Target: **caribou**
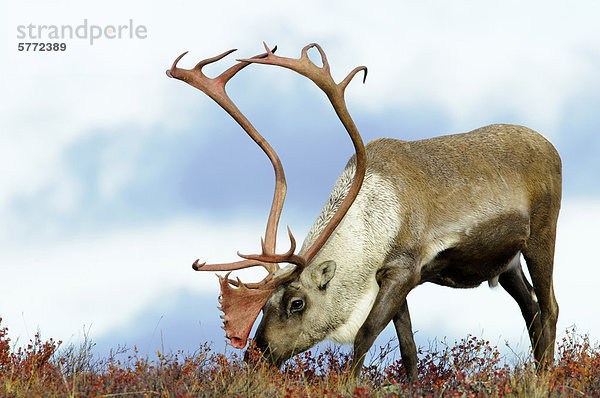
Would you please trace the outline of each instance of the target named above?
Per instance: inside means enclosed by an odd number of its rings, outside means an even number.
[[[383,138],[364,144],[346,106],[344,95],[346,87],[358,73],[368,74],[366,66],[355,67],[339,84],[333,80],[326,55],[318,44],[312,43],[303,48],[298,59],[279,56],[265,44],[266,53],[242,60],[215,78],[208,78],[202,71],[203,66],[221,60],[235,49],[202,61],[190,70],[176,66],[185,53],[177,58],[166,74],[201,90],[221,106],[263,150],[273,165],[275,176],[275,191],[260,254],[239,255],[243,260],[222,264],[193,263],[193,270],[229,272],[219,278],[221,292],[219,299],[226,336],[234,347],[244,349],[253,325],[262,309],[263,315],[253,341],[265,360],[277,366],[293,356],[324,340],[353,344],[351,375],[359,375],[367,352],[386,325],[392,321],[397,333],[402,360],[409,380],[417,379],[417,354],[407,302],[408,292],[426,282],[457,288],[474,288],[487,280],[491,285],[499,284],[514,298],[523,315],[538,368],[544,368],[553,362],[558,307],[553,288],[553,262],[557,221],[561,199],[561,160],[553,145],[541,135],[526,127],[506,124],[489,125],[470,132],[414,141]],[[325,93],[351,140],[355,150],[298,253],[295,239],[289,228],[290,250],[276,254],[276,235],[287,187],[282,163],[273,149],[229,98],[224,87],[232,77],[251,63],[284,67],[310,79]],[[231,271],[256,266],[264,267],[268,274],[261,282],[247,283],[229,278]],[[317,48],[323,66],[316,64],[307,56],[310,48]],[[521,257],[525,259],[531,282],[524,274]]]

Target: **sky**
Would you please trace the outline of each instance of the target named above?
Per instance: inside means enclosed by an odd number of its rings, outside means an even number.
[[[62,0],[50,2],[10,0],[0,18],[0,272],[0,317],[14,342],[25,343],[39,330],[43,335],[75,344],[86,336],[96,342],[100,351],[119,345],[138,346],[143,352],[191,350],[208,340],[216,350],[226,350],[217,304],[218,286],[215,274],[194,272],[190,266],[196,258],[213,262],[236,260],[235,252],[257,252],[266,221],[273,188],[272,171],[264,156],[231,119],[203,93],[164,75],[178,54],[189,51],[179,66],[190,68],[200,60],[237,47],[237,53],[204,69],[213,77],[239,59],[263,52],[262,42],[278,46],[278,54],[295,58],[306,43],[319,42],[326,51],[335,79],[340,80],[358,64],[370,69],[364,86],[357,78],[346,91],[347,104],[365,142],[381,137],[412,140],[471,130],[492,123],[523,124],[544,134],[557,148],[563,160],[563,200],[556,247],[554,282],[560,308],[559,337],[572,325],[595,340],[600,336],[599,291],[596,286],[600,270],[595,248],[600,220],[600,27],[597,22],[600,6],[596,1],[579,1],[577,7],[556,1],[453,1],[292,2],[116,1],[91,2]],[[287,70],[253,64],[227,84],[230,97],[277,150],[287,171],[288,195],[280,226],[289,225],[298,239],[306,234],[353,150],[326,98],[311,82]],[[407,296],[418,344],[425,345],[435,337],[453,340],[472,334],[519,351],[528,349],[525,327],[516,304],[501,288],[460,290],[423,285]],[[66,43],[64,52],[18,51],[19,42]],[[66,26],[86,37],[49,38],[51,26]],[[93,26],[104,30],[101,38],[92,38]],[[393,336],[393,329],[387,328],[379,343]],[[244,271],[241,277],[258,278],[256,271]],[[127,25],[120,38],[114,33],[119,25]]]

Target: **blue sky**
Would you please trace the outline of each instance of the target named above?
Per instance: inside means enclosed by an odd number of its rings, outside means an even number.
[[[205,70],[215,75],[239,58],[262,52],[262,41],[278,45],[280,54],[295,57],[306,43],[319,42],[327,52],[336,80],[358,65],[367,65],[370,73],[364,86],[357,80],[347,89],[347,103],[365,141],[380,137],[415,139],[466,131],[495,122],[524,124],[546,135],[560,151],[564,168],[564,197],[557,244],[555,284],[561,310],[559,328],[575,324],[596,339],[600,332],[596,304],[600,298],[594,282],[600,275],[595,249],[600,210],[600,28],[597,23],[600,7],[593,1],[582,2],[574,9],[561,2],[382,2],[266,2],[216,4],[183,0],[166,5],[158,2],[11,2],[2,16],[0,122],[0,316],[14,338],[24,342],[39,328],[45,335],[69,341],[80,340],[84,328],[103,347],[124,343],[152,349],[162,338],[172,350],[189,349],[208,339],[222,350],[223,338],[216,308],[217,284],[215,275],[194,273],[190,265],[197,257],[215,262],[235,259],[235,251],[256,252],[272,196],[273,173],[263,154],[222,110],[200,92],[163,74],[180,52],[191,51],[180,63],[185,67],[234,47],[240,51]],[[310,82],[286,70],[251,65],[227,85],[231,97],[277,150],[286,168],[289,190],[281,226],[289,224],[298,238],[306,234],[353,149],[323,94]],[[495,342],[528,345],[519,311],[505,291],[483,287],[465,292],[423,285],[408,296],[418,342],[425,344],[432,336],[459,338],[469,333],[488,337]],[[18,53],[17,25],[81,25],[85,19],[99,26],[133,22],[147,27],[147,38],[98,39],[92,46],[84,39],[69,39],[64,53]],[[256,279],[254,271],[241,274]]]

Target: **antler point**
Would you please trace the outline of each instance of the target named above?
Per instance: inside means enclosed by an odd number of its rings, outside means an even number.
[[[261,249],[263,254],[267,254],[265,248],[266,250],[265,245],[264,239],[265,238],[261,237],[261,243],[260,241],[261,245]]]
[[[263,41],[264,48],[265,48],[268,54],[271,54],[271,50],[270,49],[266,43],[267,42]]]
[[[236,277],[237,281],[239,285],[239,289],[248,290],[248,289],[239,278],[240,277]]]
[[[175,77],[172,75],[172,71],[177,69],[177,65],[180,60],[184,56],[189,52],[187,51],[185,51],[176,58],[171,68],[172,69],[167,70],[166,73],[168,77],[173,78]]]
[[[206,262],[199,264],[199,259],[198,259],[192,264],[192,268],[196,271],[199,271],[205,264],[206,266]]]
[[[217,275],[219,278],[219,279],[221,283],[224,279],[227,283],[226,284],[227,287],[229,287],[229,275],[230,275],[232,271],[228,272],[225,276],[226,277],[221,277],[221,276],[217,274]]]

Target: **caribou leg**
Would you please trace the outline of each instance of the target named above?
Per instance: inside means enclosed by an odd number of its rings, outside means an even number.
[[[367,353],[377,337],[386,326],[402,308],[406,301],[406,296],[418,283],[419,279],[415,271],[413,262],[408,263],[398,260],[378,272],[377,278],[380,288],[372,308],[364,323],[360,328],[355,338],[352,366],[352,376],[355,377],[359,375]]]
[[[399,342],[402,360],[407,376],[409,382],[413,382],[417,381],[417,362],[418,362],[416,346],[414,339],[411,322],[407,301],[405,300],[396,314],[394,315],[393,320]]]
[[[516,257],[517,264],[506,271],[499,276],[499,283],[513,298],[519,306],[525,322],[530,338],[532,348],[535,353],[535,348],[539,345],[542,334],[542,329],[540,308],[535,296],[534,290],[527,280],[519,260],[520,255]]]
[[[555,297],[552,278],[554,250],[554,236],[555,229],[553,228],[551,232],[547,232],[540,237],[534,236],[534,230],[532,227],[532,235],[527,243],[527,247],[523,250],[523,254],[526,260],[540,308],[542,331],[541,336],[534,349],[534,357],[538,364],[539,368],[544,369],[553,363],[554,357],[554,348],[556,333],[556,326],[559,308]]]

